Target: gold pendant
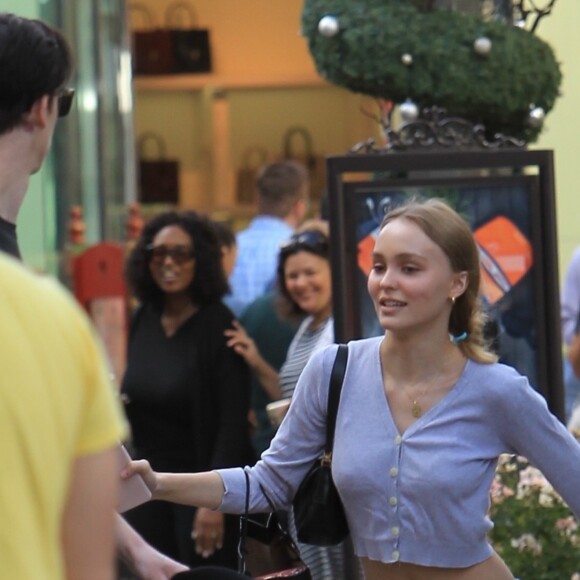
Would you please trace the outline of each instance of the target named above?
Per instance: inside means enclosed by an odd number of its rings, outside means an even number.
[[[412,406],[412,413],[413,417],[418,418],[422,415],[422,411],[421,407],[417,401],[413,401]]]

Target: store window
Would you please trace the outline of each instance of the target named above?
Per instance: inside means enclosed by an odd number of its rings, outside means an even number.
[[[131,63],[124,0],[5,0],[3,9],[27,17],[41,19],[60,29],[70,42],[75,58],[75,71],[71,83],[77,91],[71,114],[58,124],[54,136],[52,151],[38,175],[32,177],[29,190],[17,224],[24,260],[36,269],[58,275],[66,281],[65,259],[68,242],[68,226],[71,207],[81,207],[85,228],[83,245],[91,245],[102,240],[117,241],[122,239],[127,205],[135,199],[135,182],[131,82]]]

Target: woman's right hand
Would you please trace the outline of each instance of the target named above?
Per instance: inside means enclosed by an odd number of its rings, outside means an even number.
[[[245,359],[248,365],[252,368],[256,368],[261,360],[261,356],[253,339],[247,334],[245,330],[239,322],[235,320],[233,322],[233,328],[225,330],[224,334],[228,340],[226,344]]]
[[[158,486],[158,474],[151,467],[151,466],[147,460],[135,460],[128,463],[126,467],[121,472],[121,479],[128,479],[138,473],[144,479],[145,483],[152,493],[153,499],[155,496],[155,492]]]

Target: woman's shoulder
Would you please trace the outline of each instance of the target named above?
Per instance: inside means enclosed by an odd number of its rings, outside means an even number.
[[[339,344],[345,344],[348,348],[348,360],[363,365],[370,359],[378,355],[378,351],[382,337],[373,337],[371,338],[351,340],[345,343],[334,343],[326,345],[317,350],[312,356],[318,358],[322,363],[326,367],[330,365],[336,356]]]
[[[529,394],[534,391],[527,377],[521,374],[514,368],[510,366],[499,362],[491,363],[481,363],[470,360],[464,372],[469,380],[478,386],[479,395],[489,400],[494,404],[500,404],[518,399],[523,395]]]
[[[231,326],[231,322],[235,319],[235,315],[223,302],[219,301],[207,304],[200,308],[200,313],[203,318],[211,320],[226,322],[228,326]]]

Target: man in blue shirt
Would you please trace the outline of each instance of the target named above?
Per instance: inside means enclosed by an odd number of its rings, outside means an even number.
[[[237,235],[238,253],[237,260],[230,280],[231,292],[225,301],[238,317],[248,305],[271,289],[275,278],[280,244],[287,240],[306,215],[309,195],[308,173],[303,165],[295,161],[280,161],[266,166],[259,175],[257,182],[259,211],[247,228]]]
[[[564,345],[569,346],[578,331],[578,322],[580,319],[580,247],[575,249],[566,273],[562,290],[561,301],[561,314],[562,334]],[[575,375],[573,369],[566,355],[563,358],[564,370],[565,404],[566,420],[569,420],[575,407],[580,404],[580,378]]]

